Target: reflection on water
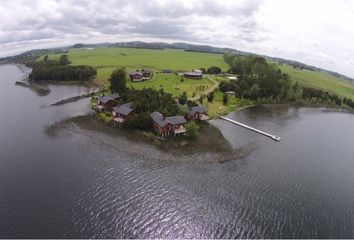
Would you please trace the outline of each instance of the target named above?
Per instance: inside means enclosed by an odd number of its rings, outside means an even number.
[[[13,83],[23,75],[15,66],[0,66],[0,99],[3,104],[0,115],[0,237],[45,237],[115,238],[119,237],[162,238],[234,238],[238,237],[261,238],[297,238],[334,237],[339,238],[354,237],[354,178],[354,120],[354,115],[337,112],[327,112],[323,109],[288,107],[258,107],[231,114],[228,117],[280,136],[282,140],[278,142],[220,120],[215,120],[213,124],[217,126],[235,149],[242,148],[247,154],[241,159],[219,163],[217,154],[190,153],[177,156],[167,152],[162,152],[152,145],[79,127],[70,123],[55,138],[45,133],[45,127],[66,118],[90,112],[88,99],[56,107],[49,107],[50,103],[91,91],[83,86],[50,86],[51,92],[48,96],[40,97],[27,89],[16,87]],[[215,159],[215,161],[200,161],[207,158]]]

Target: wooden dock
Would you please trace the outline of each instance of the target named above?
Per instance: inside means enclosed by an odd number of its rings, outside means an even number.
[[[231,119],[224,117],[218,115],[217,117],[221,119],[234,124],[245,128],[258,133],[268,137],[276,141],[280,141],[281,139],[281,137],[267,133],[263,131],[257,129],[249,126],[245,124],[241,123]]]

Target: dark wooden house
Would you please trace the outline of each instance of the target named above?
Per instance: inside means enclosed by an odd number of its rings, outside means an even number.
[[[143,81],[151,79],[152,75],[153,75],[151,71],[143,69],[140,72],[139,69],[135,70],[137,71],[131,72],[130,71],[129,76],[131,80],[132,81]]]
[[[197,106],[190,108],[190,109],[187,116],[187,119],[190,120],[207,121],[209,118],[207,108],[205,106],[199,105],[201,106]]]
[[[153,124],[153,128],[157,133],[163,137],[170,135],[176,136],[185,134],[186,130],[183,125],[187,123],[186,119],[182,116],[179,115],[175,116],[165,117],[160,113],[155,111],[149,116],[152,118]]]
[[[126,119],[134,114],[133,104],[130,102],[131,103],[126,103],[119,106],[113,108],[112,113],[113,121],[117,124],[119,125],[123,123]]]
[[[97,102],[97,110],[102,111],[112,111],[112,109],[116,106],[118,101],[120,97],[119,94],[111,94],[113,95],[106,96],[102,96],[98,97]]]

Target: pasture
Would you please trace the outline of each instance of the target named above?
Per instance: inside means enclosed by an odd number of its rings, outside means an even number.
[[[139,69],[143,68],[158,71],[165,69],[169,69],[173,71],[189,71],[202,67],[207,68],[211,66],[217,66],[225,71],[228,69],[228,65],[224,62],[222,54],[201,53],[195,52],[186,52],[182,50],[171,49],[159,50],[146,49],[124,48],[101,48],[89,49],[81,48],[79,49],[70,49],[69,54],[68,52],[69,60],[75,65],[89,65],[94,67],[98,70],[97,79],[101,84],[107,85],[106,79],[107,80],[114,69],[118,67],[125,67],[128,72],[139,68]],[[53,54],[49,55],[49,59],[58,59],[61,54]]]
[[[181,95],[181,93],[186,92],[188,97],[189,98],[201,95],[214,85],[213,81],[205,77],[199,80],[188,79],[182,76],[176,74],[172,74],[154,73],[153,79],[141,82],[132,82],[128,81],[128,86],[139,90],[145,88],[152,88],[157,90],[162,89],[166,92],[170,93],[174,96],[177,97]]]
[[[109,85],[107,80],[110,76],[113,70],[119,67],[125,67],[128,72],[137,69],[143,68],[159,72],[164,69],[169,69],[175,72],[179,72],[188,71],[202,67],[207,68],[211,66],[218,66],[225,72],[229,67],[223,59],[222,55],[218,54],[191,52],[186,52],[182,50],[170,49],[159,50],[147,49],[125,48],[101,48],[89,49],[82,48],[78,49],[70,49],[68,56],[73,65],[89,65],[95,67],[98,73],[96,81],[99,85],[107,87]],[[298,81],[300,85],[321,89],[340,95],[338,96],[354,98],[354,84],[330,75],[324,72],[318,72],[291,68],[291,65],[283,64],[279,66],[282,71],[289,74],[293,81]],[[139,89],[150,87],[157,89],[161,88],[175,96],[179,96],[183,91],[187,92],[188,98],[196,94],[197,96],[202,94],[198,87],[203,85],[205,90],[213,86],[213,82],[207,78],[200,80],[190,80],[174,74],[155,74],[151,81],[128,83],[129,86]],[[50,54],[49,59],[58,59],[61,54]]]
[[[293,81],[298,81],[300,85],[317,88],[331,92],[343,97],[347,97],[354,98],[354,84],[344,80],[334,77],[327,73],[307,70],[295,69],[289,65],[283,64],[279,65],[280,69],[285,73],[289,74]]]

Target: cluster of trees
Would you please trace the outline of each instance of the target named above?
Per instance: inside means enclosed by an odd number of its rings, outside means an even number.
[[[43,81],[47,80],[60,81],[85,81],[89,80],[95,76],[98,72],[93,67],[84,65],[76,66],[68,65],[71,63],[68,59],[67,55],[62,55],[59,60],[48,60],[48,56],[45,56],[43,61],[34,62],[32,66],[32,71],[30,75],[29,74],[29,79],[33,81]]]
[[[239,56],[228,53],[224,55],[224,59],[230,66],[229,73],[238,74],[239,78],[237,82],[233,81],[221,84],[219,89],[223,92],[230,91],[234,91],[237,96],[254,100],[259,99],[280,99],[282,100],[287,99],[291,100],[301,97],[301,88],[299,88],[297,83],[294,85],[292,84],[289,76],[281,71],[275,64],[268,63],[265,58],[251,55],[247,56]]]
[[[150,116],[151,112],[157,111],[166,116],[171,116],[181,114],[180,109],[179,109],[175,100],[171,94],[166,93],[162,90],[158,91],[150,88],[140,90],[128,89],[122,93],[122,102],[133,102],[135,114],[124,122],[124,126],[128,128],[136,129],[147,130],[151,128],[152,122]]]
[[[178,99],[179,104],[184,105],[186,104],[188,100],[187,93],[185,92],[183,92]]]
[[[352,99],[344,97],[343,102],[345,104],[351,107],[352,108],[354,108],[354,101]]]
[[[341,105],[342,103],[342,101],[340,97],[335,94],[330,94],[329,92],[318,89],[311,88],[307,87],[303,87],[303,99],[305,99],[314,102],[319,102],[327,104],[332,104]]]
[[[224,59],[230,66],[229,73],[238,74],[239,81],[235,82],[225,83],[220,86],[221,91],[235,91],[238,96],[254,100],[260,98],[287,99],[289,90],[293,87],[289,76],[281,71],[275,64],[268,63],[265,58],[252,55],[244,56],[240,56],[230,53],[224,54]]]
[[[221,68],[214,66],[212,66],[208,68],[206,72],[209,74],[220,74],[221,72]]]
[[[220,74],[222,70],[220,70],[222,69],[216,66],[212,66],[207,69],[203,68],[203,67],[199,69],[201,70],[203,74]]]

